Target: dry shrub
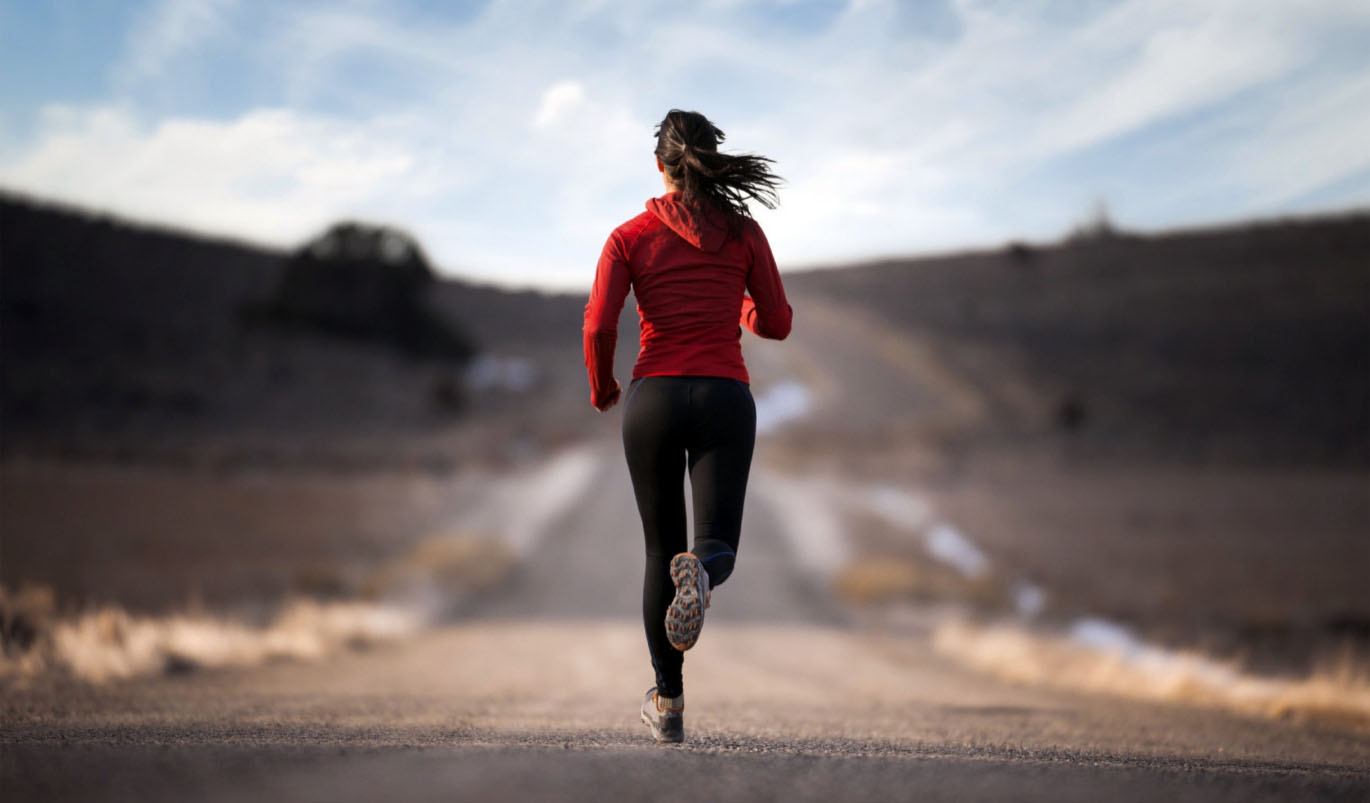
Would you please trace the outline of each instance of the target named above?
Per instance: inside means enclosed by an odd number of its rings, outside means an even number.
[[[504,543],[498,539],[458,535],[446,535],[428,539],[418,545],[409,557],[410,565],[426,572],[443,586],[480,590],[492,588],[505,578],[515,563],[515,556]]]
[[[1220,707],[1272,718],[1305,719],[1370,727],[1370,667],[1356,664],[1348,653],[1305,676],[1287,678],[1256,676],[1244,671],[1234,662],[1221,662],[1193,651],[1172,651],[1144,645],[1132,650],[1114,650],[1083,644],[1062,635],[1036,632],[1017,626],[1001,625],[984,626],[958,622],[941,625],[934,636],[934,647],[940,652],[980,670],[1021,684],[1050,686],[1130,697]]]
[[[50,619],[28,649],[5,654],[0,660],[0,679],[23,681],[54,672],[97,683],[103,681],[202,668],[256,665],[269,660],[318,658],[342,647],[370,644],[390,640],[415,631],[423,624],[420,616],[409,610],[363,602],[344,603],[297,600],[286,604],[267,626],[258,627],[200,612],[153,616],[135,616],[114,605],[62,619]]]
[[[17,656],[31,649],[48,626],[55,613],[55,595],[50,587],[26,583],[16,592],[10,592],[0,585],[0,655]]]
[[[255,665],[272,660],[317,658],[347,647],[359,647],[390,640],[417,631],[444,605],[464,593],[489,589],[506,577],[516,561],[510,549],[497,539],[444,533],[428,539],[372,576],[365,586],[369,601],[298,599],[286,602],[271,621],[262,627],[205,612],[195,607],[162,616],[136,616],[115,605],[62,618],[55,615],[51,590],[30,587],[12,594],[0,587],[0,625],[3,629],[3,650],[0,654],[0,680],[24,682],[54,672],[93,682],[205,668]],[[346,590],[341,576],[327,570],[300,574],[296,584],[314,595],[339,595]]]
[[[994,609],[1002,606],[1007,597],[993,575],[969,578],[940,563],[895,556],[868,556],[853,560],[833,575],[832,589],[841,598],[855,605],[870,605],[902,600],[937,601],[960,601],[983,609]]]
[[[486,591],[506,578],[516,563],[516,556],[504,542],[494,537],[459,533],[443,533],[424,539],[409,552],[378,570],[364,585],[364,594],[371,598],[379,598],[412,595],[416,590],[427,590],[447,598],[470,592]]]

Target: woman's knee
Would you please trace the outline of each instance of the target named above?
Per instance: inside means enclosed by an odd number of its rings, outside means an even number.
[[[725,541],[716,539],[700,539],[695,543],[693,551],[695,555],[702,563],[709,577],[711,587],[717,586],[726,580],[732,572],[735,565],[736,554],[734,545]]]

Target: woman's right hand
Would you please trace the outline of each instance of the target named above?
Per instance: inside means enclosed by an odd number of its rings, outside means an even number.
[[[605,412],[613,407],[619,400],[621,396],[621,387],[617,381],[615,381],[612,389],[605,394],[604,398],[600,399],[592,399],[592,405],[600,412]]]

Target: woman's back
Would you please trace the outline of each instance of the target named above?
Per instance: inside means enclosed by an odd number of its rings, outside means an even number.
[[[647,201],[647,210],[617,228],[606,243],[586,310],[585,329],[588,342],[615,328],[629,285],[636,296],[640,318],[640,350],[633,377],[664,375],[718,376],[749,382],[741,350],[739,322],[755,329],[757,319],[764,323],[760,335],[779,338],[788,333],[791,314],[768,243],[760,227],[749,218],[739,217],[731,225],[721,213],[702,211],[681,202],[676,192]],[[743,318],[744,307],[760,312]],[[756,305],[744,303],[749,290]]]

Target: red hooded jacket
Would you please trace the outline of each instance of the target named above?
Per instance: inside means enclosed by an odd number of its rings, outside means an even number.
[[[734,235],[720,216],[696,213],[672,192],[646,202],[647,210],[613,230],[602,251],[585,311],[583,331],[584,352],[593,405],[603,411],[616,397],[613,364],[618,318],[630,287],[635,292],[640,320],[640,349],[632,377],[663,375],[722,376],[749,383],[740,343],[742,324],[760,337],[783,339],[790,333],[792,314],[769,244],[760,226],[752,218],[740,218],[741,231]]]

